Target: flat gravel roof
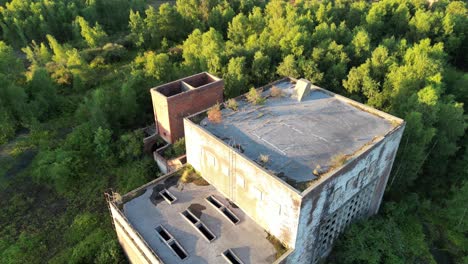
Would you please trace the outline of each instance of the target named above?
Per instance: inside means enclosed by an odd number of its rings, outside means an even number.
[[[284,96],[271,98],[269,89],[262,92],[267,99],[264,105],[253,105],[244,100],[238,100],[239,107],[237,112],[226,108],[222,110],[222,123],[212,123],[206,118],[199,122],[200,126],[232,146],[241,146],[241,152],[250,159],[259,163],[260,154],[270,157],[264,167],[295,187],[294,184],[313,180],[317,177],[312,173],[318,164],[325,169],[330,163],[332,157],[340,154],[351,155],[372,141],[375,137],[383,136],[394,128],[391,122],[383,118],[356,107],[341,99],[333,96],[321,89],[312,87],[310,93],[299,102],[295,94],[295,81],[287,79],[273,85],[282,90]]]
[[[222,255],[225,250],[230,249],[245,263],[271,263],[275,261],[276,250],[267,238],[267,233],[240,209],[230,202],[211,185],[201,186],[191,183],[178,183],[179,176],[175,175],[150,185],[143,190],[140,195],[123,204],[123,212],[133,227],[138,231],[148,244],[165,263],[226,263]],[[159,225],[163,226],[178,242],[187,253],[188,257],[182,261],[168,247],[159,237],[156,229]],[[189,209],[193,214],[200,219],[216,237],[211,243],[204,239],[200,233],[179,213]],[[231,222],[205,199],[212,194],[239,218],[240,222],[235,225]],[[168,189],[177,199],[174,203],[170,204],[159,196],[159,190]]]

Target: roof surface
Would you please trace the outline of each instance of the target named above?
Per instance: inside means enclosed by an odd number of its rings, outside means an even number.
[[[125,215],[134,228],[138,231],[148,244],[165,263],[226,263],[221,254],[227,249],[231,249],[244,263],[274,263],[276,251],[270,241],[266,239],[267,233],[251,219],[235,206],[230,204],[213,186],[199,186],[192,183],[178,184],[179,176],[176,175],[148,186],[141,195],[125,203],[123,211]],[[182,261],[159,238],[155,228],[162,224],[178,242],[188,254],[187,258]],[[195,215],[208,227],[216,237],[210,244],[202,236],[180,213],[188,208]],[[221,203],[232,211],[241,221],[236,225],[232,223],[213,206],[204,199],[213,194]],[[157,194],[165,188],[178,199],[171,205]]]
[[[207,118],[202,120],[199,125],[232,146],[239,144],[241,148],[241,152],[250,159],[259,163],[260,154],[268,156],[268,162],[263,166],[268,170],[277,175],[294,187],[297,183],[311,181],[317,177],[312,173],[318,164],[323,169],[331,165],[331,158],[338,154],[351,155],[372,141],[375,137],[383,136],[393,128],[392,124],[387,120],[358,108],[341,99],[334,97],[322,89],[313,87],[308,95],[304,95],[301,102],[298,102],[295,92],[295,81],[286,79],[273,85],[282,90],[283,96],[277,97],[268,97],[264,105],[253,105],[244,100],[238,100],[239,107],[238,111],[223,109],[223,119],[221,123],[217,124],[209,122]],[[265,90],[262,95],[269,96],[271,91]]]

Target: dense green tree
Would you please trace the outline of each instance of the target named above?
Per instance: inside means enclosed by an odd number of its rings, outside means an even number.
[[[81,35],[84,39],[89,47],[97,47],[102,45],[106,39],[107,38],[107,34],[106,33],[100,25],[96,22],[95,26],[92,28],[86,20],[83,17],[79,16],[76,19],[76,21],[79,25],[81,29]]]
[[[28,81],[27,91],[30,102],[28,106],[38,119],[43,120],[52,116],[58,111],[59,101],[56,84],[53,82],[45,68],[37,68],[33,70],[31,80]]]
[[[192,32],[183,44],[183,52],[184,64],[193,71],[201,71],[206,70],[213,73],[220,73],[223,65],[224,57],[224,43],[222,35],[213,28],[210,28],[210,30],[204,33],[197,29]]]
[[[254,58],[252,62],[252,76],[254,79],[257,85],[260,85],[265,83],[268,82],[271,77],[271,60],[268,56],[263,54],[261,51],[257,51],[254,56]]]
[[[215,6],[211,11],[208,18],[208,25],[209,27],[213,27],[215,29],[219,32],[226,32],[228,27],[229,22],[232,20],[235,15],[235,13],[231,6],[230,6],[229,2],[226,1],[222,3]]]
[[[301,77],[298,71],[298,64],[294,56],[295,55],[289,55],[284,58],[284,59],[282,63],[277,67],[277,73],[282,76],[289,76],[295,78]]]
[[[0,130],[0,144],[4,143],[13,136],[16,130],[24,120],[29,117],[29,111],[26,106],[27,102],[27,96],[24,90],[20,85],[21,76],[21,72],[25,70],[19,59],[17,59],[12,48],[0,40],[0,83],[2,84],[0,88],[0,109],[2,114],[0,116],[1,121],[3,121]]]
[[[231,58],[228,64],[226,74],[222,77],[225,79],[226,83],[225,91],[224,92],[226,97],[229,98],[234,97],[246,92],[248,88],[248,81],[245,69],[246,60],[245,57],[238,57],[234,58]]]
[[[111,142],[112,138],[112,133],[113,132],[108,129],[104,129],[100,126],[96,131],[95,133],[93,143],[94,141],[96,155],[102,160],[105,161],[109,160],[112,156]]]

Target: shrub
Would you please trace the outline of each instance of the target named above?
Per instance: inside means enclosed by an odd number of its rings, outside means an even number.
[[[261,154],[260,154],[259,158],[260,162],[262,162],[264,164],[268,162],[269,160],[269,155]]]
[[[238,109],[238,105],[237,101],[233,98],[229,99],[226,103],[226,106],[230,109],[234,111],[237,111]]]
[[[270,89],[270,95],[273,97],[282,97],[283,95],[283,91],[279,88],[275,86],[272,86]]]
[[[259,105],[264,104],[266,100],[261,94],[262,94],[262,90],[256,90],[253,86],[246,95],[246,97],[247,101],[254,105]]]
[[[103,53],[102,51],[102,56],[104,57],[107,62],[115,62],[119,61],[126,55],[127,51],[124,46],[117,44],[111,43],[107,43],[102,47]]]
[[[186,150],[185,143],[185,137],[178,139],[174,144],[173,148],[176,155],[176,156],[180,156],[184,154],[185,154]]]
[[[220,108],[220,104],[218,102],[217,104],[210,108],[207,113],[208,117],[208,120],[213,123],[218,123],[222,122],[222,113]]]
[[[185,143],[185,138],[179,138],[175,143],[171,145],[166,149],[164,151],[163,155],[166,159],[170,159],[182,156],[186,152]]]
[[[210,184],[209,183],[197,173],[193,167],[189,165],[187,165],[187,166],[184,170],[180,179],[180,182],[185,183],[193,183],[196,185],[202,186],[206,186]]]

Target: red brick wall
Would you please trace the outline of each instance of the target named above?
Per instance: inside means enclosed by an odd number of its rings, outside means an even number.
[[[174,142],[178,139],[184,136],[183,118],[190,115],[206,109],[218,103],[223,103],[223,94],[224,80],[206,85],[203,87],[168,98],[168,102],[170,125],[171,142]]]
[[[158,132],[162,138],[171,143],[184,136],[183,118],[190,115],[208,108],[219,102],[219,103],[223,103],[223,96],[224,80],[214,82],[204,85],[200,88],[195,89],[183,92],[167,97],[153,89],[151,91],[152,100],[155,119],[157,126]],[[206,81],[207,76],[203,73],[187,78],[190,82],[197,83]],[[174,82],[169,86],[178,88],[179,86],[174,84]],[[165,87],[159,87],[158,90]]]

